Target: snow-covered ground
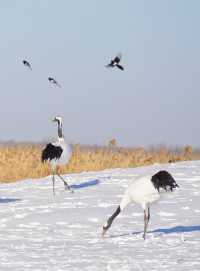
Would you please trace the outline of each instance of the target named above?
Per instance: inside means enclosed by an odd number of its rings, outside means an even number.
[[[200,270],[200,161],[184,162],[166,165],[160,165],[131,169],[117,169],[91,173],[73,174],[69,176],[69,183],[74,185],[75,194],[64,190],[61,180],[56,181],[56,197],[52,193],[52,183],[50,177],[37,180],[26,180],[11,184],[1,184],[0,195],[0,271],[13,270],[17,271],[38,270],[73,271],[77,270],[86,271],[119,271],[130,270],[147,271],[162,270],[191,271]],[[162,169],[167,169],[181,187],[174,192],[163,195],[160,201],[151,206],[151,218],[146,241],[142,240],[143,222],[143,211],[139,205],[130,205],[117,217],[105,238],[101,238],[102,225],[113,212],[119,203],[125,189],[138,175],[153,174]]]

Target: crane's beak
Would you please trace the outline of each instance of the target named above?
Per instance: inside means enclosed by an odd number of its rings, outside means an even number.
[[[105,234],[107,231],[108,230],[103,227],[103,230],[101,235],[103,239],[105,236]]]
[[[55,122],[56,120],[56,118],[52,119],[52,122]]]

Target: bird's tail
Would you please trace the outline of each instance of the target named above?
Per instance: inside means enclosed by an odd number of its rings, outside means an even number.
[[[155,188],[159,191],[160,188],[162,188],[166,190],[166,192],[168,187],[172,192],[174,188],[179,187],[175,180],[170,173],[164,170],[158,172],[154,175],[153,175],[151,180]]]
[[[119,69],[124,70],[124,67],[118,64],[116,65]]]

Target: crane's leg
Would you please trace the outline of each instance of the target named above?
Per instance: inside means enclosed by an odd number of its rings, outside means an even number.
[[[63,181],[65,189],[67,189],[73,193],[74,192],[70,187],[68,184],[61,175],[57,172],[57,176]]]
[[[150,216],[150,207],[148,207],[148,214],[147,219],[149,224]]]
[[[68,188],[66,189],[70,190],[70,188],[66,181],[64,179],[60,174],[60,168],[58,164],[56,167],[56,175],[63,181],[65,189]]]
[[[146,233],[148,225],[150,218],[150,209],[149,205],[147,209],[146,207],[144,210],[144,232],[143,237],[145,241],[146,238]]]
[[[67,188],[69,191],[70,189],[70,188],[68,184],[64,179],[58,172],[57,175],[63,182],[66,189]]]
[[[55,197],[55,176],[54,171],[52,176],[53,190],[53,194]]]
[[[147,217],[146,210],[144,210],[144,231],[143,235],[144,241],[146,239],[146,235],[147,225]]]

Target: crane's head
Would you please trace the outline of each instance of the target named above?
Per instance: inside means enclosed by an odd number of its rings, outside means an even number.
[[[60,116],[56,116],[53,120],[53,122],[57,122],[59,126],[62,126],[62,117]]]

